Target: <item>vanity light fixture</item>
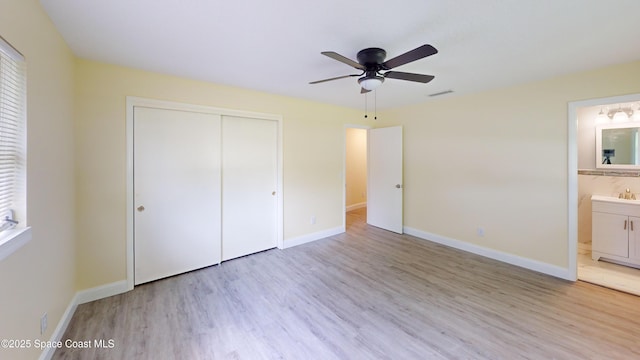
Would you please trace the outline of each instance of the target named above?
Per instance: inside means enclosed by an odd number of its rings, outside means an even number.
[[[602,107],[599,112],[595,119],[597,125],[598,124],[603,124],[608,123],[608,119],[603,109]]]
[[[607,116],[613,121],[623,121],[630,120],[633,115],[634,111],[631,107],[625,107],[623,108],[620,104],[617,109],[613,109],[608,111]]]

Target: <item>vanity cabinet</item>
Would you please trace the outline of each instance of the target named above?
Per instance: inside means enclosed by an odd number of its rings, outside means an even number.
[[[636,267],[640,267],[640,200],[627,200],[604,196],[593,195],[592,200],[592,259],[597,261],[601,258]]]

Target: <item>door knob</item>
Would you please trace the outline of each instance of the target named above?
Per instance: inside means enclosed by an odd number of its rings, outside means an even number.
[[[273,191],[272,194],[274,197],[276,195],[276,191]]]
[[[396,184],[395,187],[399,189],[403,187],[402,186],[401,184]]]
[[[141,212],[145,210],[145,207],[141,205],[137,207],[137,209],[140,213]]]

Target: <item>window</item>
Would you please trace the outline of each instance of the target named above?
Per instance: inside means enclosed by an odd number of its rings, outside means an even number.
[[[30,239],[30,232],[25,223],[26,219],[26,66],[24,58],[20,53],[0,36],[0,260],[16,250]]]

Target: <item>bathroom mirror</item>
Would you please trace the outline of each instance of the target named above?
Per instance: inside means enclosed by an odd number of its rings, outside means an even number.
[[[602,125],[596,127],[596,168],[607,169],[640,169],[640,145],[639,140],[640,124],[632,123],[623,123],[619,124]]]

